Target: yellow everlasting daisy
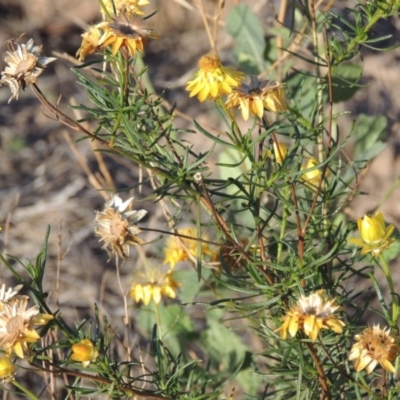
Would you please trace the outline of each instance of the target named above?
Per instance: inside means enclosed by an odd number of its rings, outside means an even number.
[[[1,74],[0,85],[9,85],[12,95],[8,102],[9,102],[13,99],[18,99],[19,93],[19,88],[25,90],[27,85],[36,83],[39,76],[47,65],[57,59],[56,58],[46,57],[39,57],[42,50],[42,46],[35,46],[33,40],[31,39],[25,44],[20,44],[13,41],[8,41],[8,50],[6,54],[5,61],[8,65]]]
[[[105,31],[97,44],[103,48],[111,45],[111,51],[114,56],[120,49],[125,49],[132,58],[137,51],[143,52],[143,40],[150,37],[155,38],[153,31],[148,26],[145,20],[134,14],[129,14],[124,12],[119,14],[110,21],[104,22],[97,25],[97,27]]]
[[[273,81],[265,80],[261,80],[255,76],[250,76],[249,81],[242,81],[240,85],[234,89],[228,97],[226,104],[228,108],[239,106],[244,120],[248,120],[250,114],[259,118],[262,118],[265,110],[273,112],[284,112],[287,108],[287,102],[283,87],[280,83]]]
[[[187,83],[186,90],[190,92],[190,97],[198,96],[197,97],[201,103],[207,99],[214,100],[224,95],[230,94],[233,88],[239,85],[240,81],[244,74],[231,67],[226,67],[222,66],[220,59],[217,55],[208,54],[202,57],[199,61],[199,70],[196,74],[195,78]]]
[[[100,237],[100,242],[104,242],[103,248],[106,249],[110,257],[114,256],[124,259],[129,258],[130,252],[129,245],[136,244],[144,244],[143,240],[136,236],[142,231],[135,225],[147,214],[147,210],[129,210],[134,199],[133,197],[123,202],[119,195],[115,195],[107,202],[104,210],[96,213],[95,224],[95,232],[96,236]]]
[[[301,179],[311,186],[315,188],[318,187],[322,177],[322,173],[320,168],[316,168],[314,170],[308,171],[301,175]],[[311,158],[307,160],[306,164],[301,167],[301,170],[307,170],[315,167],[319,165],[319,164],[318,160],[314,158]]]
[[[349,357],[349,360],[355,360],[355,369],[358,372],[366,368],[367,374],[370,374],[378,364],[387,371],[391,373],[395,373],[395,369],[392,363],[400,352],[399,337],[390,335],[390,329],[381,329],[378,324],[374,326],[366,328],[361,334],[355,335],[356,342],[352,347]]]
[[[135,271],[135,276],[130,293],[131,298],[137,303],[142,302],[147,306],[152,300],[157,304],[160,302],[163,295],[170,298],[176,298],[176,289],[181,285],[172,278],[171,272],[168,268],[152,265],[147,265],[142,267],[137,271]]]
[[[76,55],[80,61],[83,61],[88,54],[92,54],[99,50],[100,46],[99,47],[99,43],[102,33],[97,26],[90,26],[85,33],[81,34],[82,40],[81,46],[78,51]]]
[[[40,337],[38,333],[34,330],[34,326],[39,326],[44,325],[54,317],[48,314],[39,314],[39,310],[37,306],[34,306],[28,310],[27,309],[28,299],[26,295],[17,300],[3,305],[3,309],[0,313],[0,345],[10,356],[13,350],[19,358],[24,358],[24,351],[28,350],[27,343],[35,343]]]
[[[0,356],[0,382],[7,382],[13,379],[13,378],[15,374],[15,367],[9,357],[5,356]]]
[[[167,239],[165,248],[164,249],[165,256],[164,263],[165,264],[169,263],[172,270],[178,262],[189,260],[196,260],[197,256],[198,249],[197,232],[196,228],[183,228],[178,230],[177,229],[177,234],[190,237],[194,239],[190,239],[178,236],[171,236]],[[213,253],[210,249],[207,244],[203,243],[201,245],[201,251],[202,255],[212,255]]]
[[[376,258],[383,250],[388,248],[395,240],[394,238],[390,238],[395,228],[393,224],[386,226],[383,215],[379,210],[374,216],[370,216],[366,215],[362,218],[358,219],[358,227],[361,238],[352,238],[348,239],[349,242],[358,246],[362,247],[361,252],[362,255],[366,254],[370,252]]]
[[[98,356],[98,352],[93,343],[88,339],[83,339],[78,343],[73,344],[71,348],[72,350],[71,360],[82,363],[83,367],[87,367],[90,363],[96,360]]]
[[[114,3],[116,14],[117,16],[121,12],[125,12],[139,15],[143,15],[144,13],[140,8],[151,3],[147,0],[103,0],[103,3],[109,13],[112,15],[114,14],[114,10],[113,3]],[[101,8],[101,12],[104,14],[103,8]]]
[[[300,329],[313,341],[316,340],[322,328],[323,329],[329,329],[337,333],[342,333],[345,324],[333,314],[341,307],[336,304],[336,299],[325,301],[321,290],[307,297],[301,296],[296,305],[288,311],[284,317],[282,317],[283,325],[275,331],[280,333],[281,338],[286,340],[288,331],[293,338]]]

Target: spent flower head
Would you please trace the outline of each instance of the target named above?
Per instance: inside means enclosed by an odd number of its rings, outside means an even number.
[[[322,328],[323,329],[329,329],[337,333],[342,333],[343,328],[345,325],[334,313],[341,307],[336,304],[336,299],[326,301],[323,297],[321,290],[306,297],[305,296],[301,296],[296,305],[289,310],[282,318],[283,324],[276,332],[280,332],[281,338],[285,340],[288,331],[293,338],[300,329],[313,341],[316,340]]]
[[[44,325],[54,317],[49,314],[40,314],[37,306],[34,306],[27,310],[28,300],[28,296],[24,296],[10,303],[3,304],[3,309],[0,313],[0,345],[10,356],[13,350],[19,358],[24,358],[24,351],[28,350],[27,343],[34,343],[40,338],[39,334],[35,331],[34,326],[39,326]]]
[[[8,50],[6,54],[5,61],[8,64],[2,74],[0,81],[0,86],[5,85],[9,85],[12,95],[8,102],[9,102],[13,99],[18,99],[20,89],[26,90],[25,89],[27,85],[36,83],[39,76],[47,65],[57,59],[56,58],[48,57],[39,57],[43,46],[35,46],[33,40],[31,39],[25,44],[20,44],[15,41],[11,40],[8,43]]]
[[[239,106],[244,120],[248,120],[250,114],[259,118],[262,118],[265,110],[273,112],[284,112],[287,108],[287,102],[284,90],[282,84],[274,81],[262,80],[255,76],[250,76],[249,80],[244,81],[231,92],[227,99],[226,104],[228,108]]]
[[[370,253],[375,257],[379,256],[381,252],[389,247],[395,240],[394,238],[390,238],[395,228],[393,224],[386,226],[383,215],[379,210],[374,216],[370,216],[366,215],[362,218],[358,219],[358,227],[361,238],[352,238],[348,239],[349,242],[358,246],[362,247],[361,252],[362,255]]]
[[[121,49],[125,49],[129,56],[133,57],[137,51],[143,52],[143,41],[147,38],[157,38],[153,34],[153,30],[149,28],[147,22],[139,16],[134,14],[129,14],[125,12],[121,12],[120,14],[108,21],[103,22],[97,25],[97,27],[102,29],[104,32],[98,43],[101,48],[111,46],[112,55],[115,55]]]
[[[116,16],[121,12],[125,12],[133,14],[141,15],[145,14],[140,7],[150,4],[149,0],[103,0],[103,3],[108,12],[112,15],[114,15],[114,7],[115,5]],[[101,13],[105,14],[104,10],[105,9],[101,8]],[[114,2],[114,6],[113,5]]]
[[[375,325],[371,327],[368,327],[360,334],[355,335],[355,340],[358,342],[353,345],[349,356],[349,360],[355,360],[355,369],[358,372],[366,368],[367,374],[370,374],[378,364],[388,372],[394,373],[395,369],[392,363],[400,352],[399,337],[391,335],[390,330],[387,328],[381,329],[379,325]]]
[[[165,256],[164,263],[165,264],[169,263],[172,270],[178,262],[189,260],[196,260],[198,249],[197,232],[196,228],[182,228],[177,230],[177,234],[191,237],[194,239],[190,239],[178,236],[171,236],[167,239],[165,248],[164,249]],[[202,256],[207,254],[212,256],[213,252],[206,243],[201,243],[201,250]]]
[[[212,100],[217,99],[224,95],[231,93],[233,88],[239,85],[240,81],[244,74],[231,67],[222,66],[220,59],[217,55],[209,54],[201,57],[199,61],[199,70],[196,74],[195,78],[187,83],[186,90],[190,92],[190,97],[197,96],[197,97],[201,103],[207,99]]]
[[[98,356],[98,352],[92,341],[88,339],[82,339],[81,341],[72,345],[71,349],[72,351],[71,360],[78,362],[81,362],[83,367],[87,367],[90,363],[95,361]]]
[[[95,232],[96,236],[100,237],[100,242],[104,242],[103,248],[109,253],[110,257],[114,256],[124,259],[128,258],[130,254],[130,250],[129,246],[133,244],[144,244],[143,240],[136,236],[142,231],[135,225],[147,214],[147,210],[131,210],[131,206],[134,199],[133,197],[123,202],[121,198],[116,194],[106,203],[104,211],[96,211],[95,226]]]
[[[147,306],[152,300],[157,304],[160,302],[163,295],[172,299],[176,298],[176,291],[180,284],[172,278],[171,270],[167,267],[146,263],[146,265],[141,266],[134,274],[134,281],[131,287],[130,294],[131,298],[137,303],[142,302]]]

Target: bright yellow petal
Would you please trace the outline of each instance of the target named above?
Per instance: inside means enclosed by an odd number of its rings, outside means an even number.
[[[261,98],[257,96],[258,97],[254,97],[253,101],[253,105],[252,110],[253,108],[253,114],[259,117],[260,118],[262,118],[264,110],[264,106],[263,102]]]
[[[124,38],[120,37],[116,37],[114,42],[112,46],[112,54],[114,57],[119,50],[124,40]]]
[[[249,100],[247,99],[241,99],[240,102],[240,106],[242,117],[245,121],[247,121],[249,117]]]
[[[293,317],[295,318],[290,318],[289,323],[288,331],[293,338],[296,334],[298,330],[299,326],[299,321],[297,317]]]
[[[143,301],[144,305],[148,305],[150,303],[152,296],[152,287],[148,285],[147,285],[143,287]]]
[[[384,369],[392,373],[395,373],[395,369],[393,365],[386,359],[381,359],[379,363]]]
[[[157,286],[156,286],[152,288],[153,295],[153,299],[156,304],[159,304],[161,300],[161,288]]]
[[[14,344],[13,349],[14,351],[17,356],[22,359],[24,358],[24,353],[22,343],[21,345],[20,341],[18,341]]]

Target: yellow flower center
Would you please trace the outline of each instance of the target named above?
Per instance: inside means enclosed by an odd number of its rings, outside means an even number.
[[[217,55],[213,55],[209,54],[201,57],[198,64],[200,69],[206,71],[213,71],[216,69],[221,67],[221,64],[220,59]]]

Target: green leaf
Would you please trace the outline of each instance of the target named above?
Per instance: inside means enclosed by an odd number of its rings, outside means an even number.
[[[204,280],[206,280],[207,280],[210,274],[210,269],[202,269],[202,274],[203,280],[199,280],[197,275],[190,269],[182,269],[174,272],[174,278],[183,285],[179,289],[179,298],[182,303],[192,303],[197,295],[204,284]]]
[[[138,325],[144,332],[146,336],[151,332],[155,324],[160,324],[158,327],[158,334],[162,336],[163,341],[173,354],[178,354],[185,350],[186,342],[191,339],[191,334],[193,331],[193,324],[190,318],[186,313],[182,306],[175,304],[167,306],[160,304],[158,306],[159,321],[157,321],[154,304],[151,303],[147,306],[143,306],[138,313],[136,320]]]
[[[265,43],[263,30],[258,18],[252,10],[246,4],[239,4],[233,8],[227,18],[227,30],[235,40],[236,46],[234,51],[238,61],[245,72],[249,74],[259,74],[264,68],[264,63],[263,56],[266,44]]]
[[[361,87],[358,83],[362,75],[363,68],[358,65],[351,63],[343,63],[332,69],[332,94],[334,102],[338,102],[345,101],[351,98],[357,91]]]
[[[228,329],[217,320],[213,318],[207,318],[208,328],[201,333],[201,341],[208,352],[211,361],[215,364],[218,369],[222,366],[224,371],[231,373],[235,371],[238,367],[242,365],[246,355],[247,349],[239,337],[233,331]],[[214,310],[210,312],[213,313]]]
[[[361,113],[355,123],[352,134],[355,143],[354,154],[356,160],[358,159],[369,160],[377,156],[386,146],[385,144],[378,140],[382,136],[386,133],[387,121],[386,117],[382,116],[369,116]]]

